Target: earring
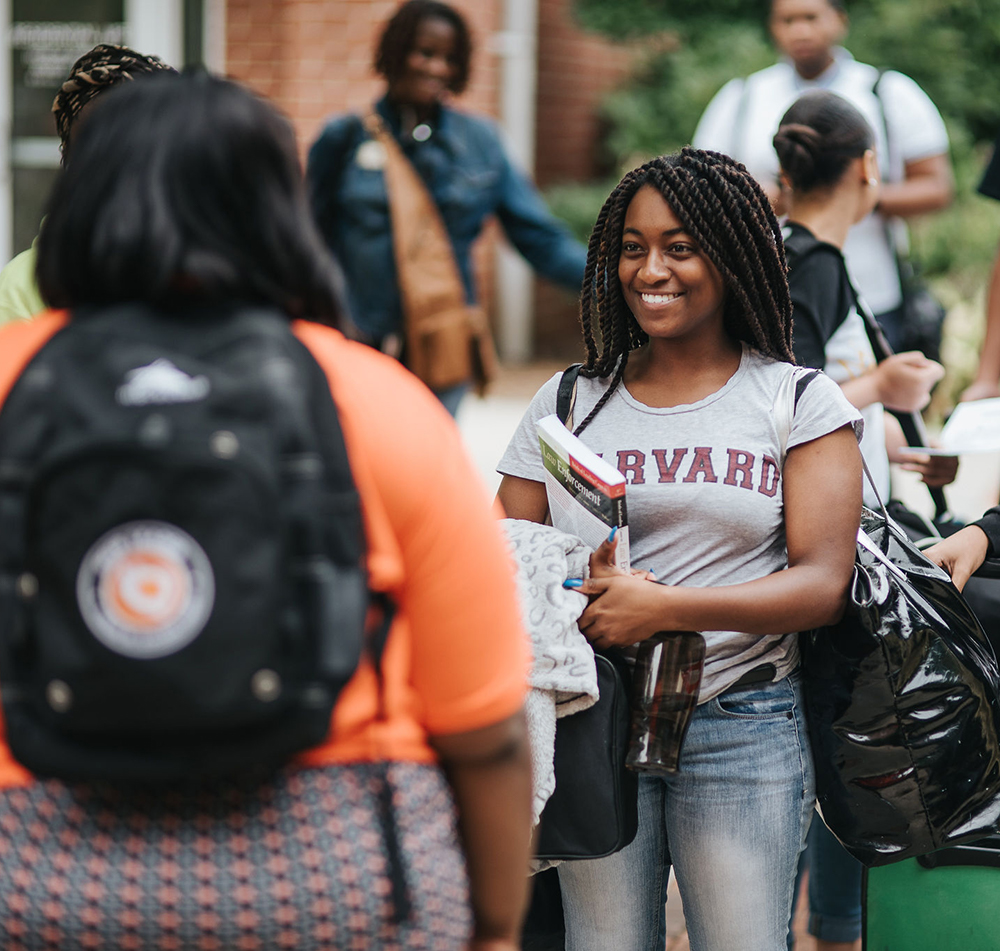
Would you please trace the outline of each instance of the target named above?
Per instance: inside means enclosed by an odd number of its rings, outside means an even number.
[[[866,183],[870,186],[875,186],[879,184],[879,179],[873,177],[869,177]]]

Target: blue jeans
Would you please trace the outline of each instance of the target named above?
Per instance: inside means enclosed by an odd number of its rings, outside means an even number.
[[[807,840],[807,847],[801,858],[795,891],[797,896],[799,882],[805,870],[809,870],[808,897],[810,912],[808,926],[809,934],[825,941],[850,943],[860,938],[862,927],[862,864],[851,856],[817,815],[811,825]],[[788,947],[793,947],[793,940],[790,932]]]
[[[626,849],[603,859],[566,862],[558,867],[566,917],[566,951],[657,951],[665,946],[665,888],[671,863],[676,871],[692,951],[784,951],[797,863],[813,811],[815,785],[797,673],[782,681],[730,691],[699,706],[694,714],[676,776],[639,777],[639,833]]]
[[[460,404],[464,396],[468,393],[470,386],[468,383],[462,383],[440,391],[435,391],[435,395],[453,418],[457,416]]]

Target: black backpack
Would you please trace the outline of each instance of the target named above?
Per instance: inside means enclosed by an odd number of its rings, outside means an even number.
[[[8,742],[15,758],[35,773],[69,779],[156,783],[204,778],[278,764],[291,754],[324,741],[338,693],[355,670],[364,645],[366,614],[376,597],[368,590],[361,511],[335,407],[324,372],[279,312],[249,309],[163,315],[137,304],[74,314],[26,366],[0,412],[0,687]],[[384,642],[392,607],[382,598],[382,623],[375,639]]]

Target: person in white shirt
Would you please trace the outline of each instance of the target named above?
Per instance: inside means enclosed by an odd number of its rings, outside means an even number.
[[[769,21],[770,34],[783,57],[779,62],[744,79],[732,79],[715,96],[702,116],[693,138],[694,147],[724,152],[743,162],[762,185],[778,211],[782,210],[777,157],[771,142],[783,113],[805,91],[819,88],[838,93],[858,108],[874,129],[883,185],[877,209],[852,228],[843,250],[853,282],[879,319],[893,349],[902,349],[901,288],[892,244],[904,253],[907,249],[906,227],[901,219],[945,207],[951,201],[953,185],[946,128],[933,102],[914,81],[901,73],[859,63],[840,44],[847,35],[848,21],[843,0],[772,0]]]

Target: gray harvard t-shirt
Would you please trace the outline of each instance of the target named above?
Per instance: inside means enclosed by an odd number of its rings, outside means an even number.
[[[633,568],[652,570],[660,581],[670,584],[709,587],[746,582],[786,568],[781,467],[780,413],[774,404],[792,367],[745,347],[738,370],[721,389],[696,403],[667,408],[652,408],[635,400],[622,383],[580,436],[583,441],[626,475],[630,549]],[[707,655],[699,702],[704,702],[724,691],[747,671],[761,663],[774,663],[779,680],[798,665],[798,647],[796,634],[761,636],[732,631],[706,631]],[[852,424],[859,439],[863,428],[860,415],[831,379],[819,373],[804,390],[796,408],[787,442],[787,450]],[[555,412],[559,373],[539,389],[497,467],[500,473],[538,481],[545,481],[534,422]],[[581,421],[608,387],[608,380],[579,377],[574,417]]]

